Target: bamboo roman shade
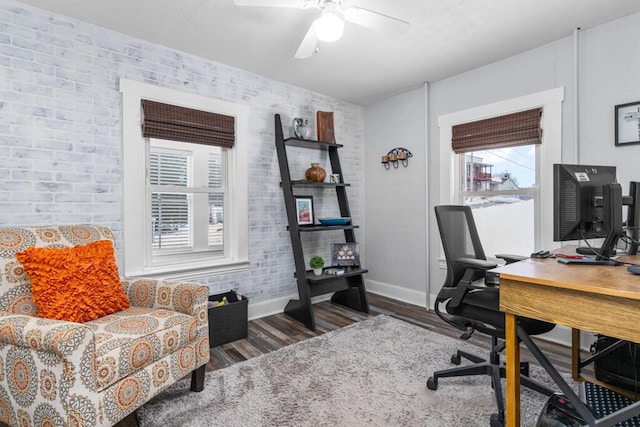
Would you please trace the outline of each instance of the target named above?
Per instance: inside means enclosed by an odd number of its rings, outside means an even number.
[[[232,148],[235,141],[235,121],[234,117],[214,113],[147,100],[142,100],[143,117],[142,124],[143,137],[147,137],[207,145],[218,146],[226,148]]]
[[[506,115],[478,121],[461,124],[452,127],[452,147],[455,153],[461,153],[530,144],[541,144],[542,130],[539,125],[542,112],[542,107],[530,110]]]

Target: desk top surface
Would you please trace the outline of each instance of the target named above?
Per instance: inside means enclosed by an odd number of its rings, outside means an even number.
[[[501,279],[511,280],[554,287],[559,287],[581,291],[613,296],[640,300],[640,276],[627,272],[627,265],[613,266],[601,266],[561,264],[555,258],[537,259],[531,258],[519,262],[499,267],[491,271],[499,272]],[[619,257],[621,261],[625,261],[640,264],[640,255]]]

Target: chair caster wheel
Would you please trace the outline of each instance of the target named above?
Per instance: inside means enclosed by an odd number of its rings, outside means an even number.
[[[433,377],[429,377],[427,381],[427,388],[431,390],[436,390],[438,386],[438,380]]]
[[[492,414],[490,417],[490,427],[504,427],[504,420],[498,415],[500,414]]]
[[[454,354],[451,358],[451,363],[456,365],[460,365],[461,361],[461,357],[457,354]]]

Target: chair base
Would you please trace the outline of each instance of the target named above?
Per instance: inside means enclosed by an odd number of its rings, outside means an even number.
[[[427,388],[431,390],[436,390],[438,386],[438,379],[449,377],[468,376],[487,375],[491,377],[491,381],[497,405],[498,413],[492,415],[490,422],[491,427],[497,427],[503,425],[505,417],[505,411],[504,402],[500,378],[506,378],[506,367],[505,363],[500,361],[499,352],[491,351],[489,360],[484,359],[476,355],[458,350],[451,358],[451,362],[459,365],[462,357],[474,363],[469,365],[452,368],[435,372],[427,381]],[[553,390],[529,378],[529,367],[528,362],[522,362],[520,368],[521,375],[520,378],[521,385],[550,397],[554,394]],[[493,347],[496,347],[495,342]]]

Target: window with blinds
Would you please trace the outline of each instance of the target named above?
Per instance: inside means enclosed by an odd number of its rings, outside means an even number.
[[[214,248],[219,247],[223,247],[224,237],[224,192],[225,184],[223,181],[223,163],[221,153],[210,153],[208,160],[208,182],[209,192],[208,196],[209,214],[209,227],[208,232],[209,246]]]
[[[184,92],[158,85],[120,78],[119,89],[122,95],[123,179],[124,274],[130,276],[144,276],[186,280],[196,280],[218,274],[246,271],[249,267],[248,252],[248,126],[250,111],[249,105],[229,102],[210,96],[202,96],[191,90]]]
[[[191,194],[188,190],[193,172],[191,165],[191,156],[186,153],[172,152],[152,147],[149,160],[150,177],[152,229],[152,246],[154,250],[159,250],[173,248],[192,248],[191,232],[192,228],[190,210],[192,209]]]
[[[203,251],[224,251],[224,202],[225,198],[224,157],[223,148],[164,140],[150,139],[150,145],[148,167],[148,193],[151,209],[151,223],[152,249],[154,255],[165,255]]]

